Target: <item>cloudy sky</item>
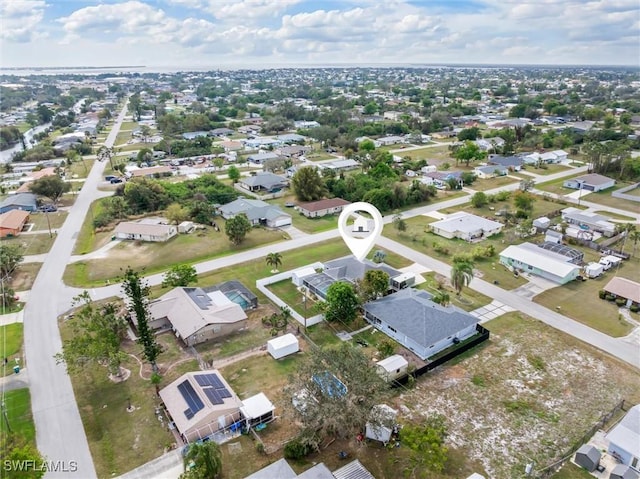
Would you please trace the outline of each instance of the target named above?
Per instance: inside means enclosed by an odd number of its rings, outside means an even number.
[[[265,65],[459,63],[640,65],[640,10],[638,0],[205,0],[0,0],[0,65],[5,67],[142,65],[150,66],[201,67],[233,66],[246,67]]]

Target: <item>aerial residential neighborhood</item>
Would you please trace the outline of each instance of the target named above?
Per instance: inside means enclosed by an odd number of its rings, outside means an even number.
[[[458,18],[460,5],[394,2],[397,12],[356,1],[357,9],[314,10],[308,2],[216,3],[207,11],[203,2],[115,2],[82,7],[15,4],[1,14],[12,19],[2,40],[13,65],[0,65],[0,477],[222,479],[531,479],[640,478],[640,72],[636,62],[625,66],[561,66],[538,33],[545,25],[517,24],[535,36],[537,47],[513,46],[525,57],[491,57],[482,40],[450,48],[455,25],[436,26],[430,7],[443,18]],[[133,40],[107,68],[66,63],[59,70],[15,60],[22,49],[16,25],[27,24],[27,9],[51,19],[47,35],[67,32],[49,47],[85,57],[74,45],[86,18],[122,18],[123,26],[105,27],[97,52],[148,24],[148,59]],[[285,59],[326,14],[339,30],[344,48],[385,18],[384,46],[371,39],[371,55],[388,65],[355,63],[356,56],[311,56],[281,67],[266,64]],[[496,65],[412,60],[415,47],[448,53],[472,48]],[[249,67],[227,67],[215,58],[232,54],[249,59],[264,51],[263,61]],[[491,7],[507,24],[533,5]],[[182,68],[180,58],[201,55],[207,66]],[[619,50],[598,44],[591,63]],[[233,41],[221,34],[227,18],[234,18]],[[450,32],[436,45],[420,33]],[[521,40],[496,36],[494,50]],[[565,49],[587,33],[573,29]],[[333,44],[321,33],[308,46]],[[608,13],[581,21],[612,21]],[[504,28],[482,16],[487,29]],[[23,40],[47,48],[39,36]],[[483,15],[469,2],[467,15]],[[283,22],[273,31],[268,18]]]

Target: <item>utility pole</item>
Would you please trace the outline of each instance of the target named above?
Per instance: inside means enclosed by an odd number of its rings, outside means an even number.
[[[2,410],[3,414],[6,424],[7,428],[10,433],[12,432],[9,421],[6,406],[4,400],[2,400],[1,405]]]
[[[304,309],[304,323],[305,333],[307,333],[307,298],[306,293],[307,291],[305,287],[301,288],[301,289],[303,296],[302,301],[303,299]]]
[[[45,214],[47,220],[49,233],[50,238],[52,237],[51,224],[50,225],[49,211],[47,210],[46,209]]]

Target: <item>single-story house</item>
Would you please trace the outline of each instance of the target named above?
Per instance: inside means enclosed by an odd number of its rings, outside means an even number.
[[[424,360],[453,345],[475,334],[479,319],[464,311],[454,306],[444,307],[432,301],[430,294],[425,291],[407,288],[376,300],[364,304],[364,317],[372,325],[413,352],[419,357]]]
[[[18,193],[30,192],[30,183],[37,180],[47,176],[53,176],[57,175],[55,167],[47,167],[40,170],[34,171],[29,172],[26,177],[24,176],[19,179],[21,186],[15,191]]]
[[[219,143],[215,143],[223,148],[224,148],[225,152],[235,151],[240,150],[244,147],[242,143],[238,141],[232,141],[228,140],[230,141],[223,141]]]
[[[288,463],[286,459],[282,458],[244,478],[246,479],[297,479],[298,476]]]
[[[10,210],[4,213],[0,214],[0,238],[10,236],[18,236],[21,232],[28,220],[30,215],[28,211],[14,209],[16,210]]]
[[[445,219],[429,224],[431,231],[439,235],[449,239],[458,238],[468,241],[476,240],[494,235],[500,233],[504,226],[502,223],[464,212],[459,212],[448,215]]]
[[[510,245],[500,253],[500,263],[515,271],[528,273],[543,277],[559,284],[564,284],[575,279],[580,273],[580,267],[570,262],[569,257],[550,251],[545,250],[531,243],[523,243],[519,245]]]
[[[381,146],[385,146],[397,144],[401,144],[406,142],[405,138],[400,136],[385,136],[387,137],[382,137],[375,140],[374,141],[375,146],[377,147]]]
[[[235,133],[235,131],[231,129],[224,127],[220,127],[222,128],[216,128],[210,131],[208,135],[215,136],[219,136],[217,137],[231,135]]]
[[[507,156],[491,155],[487,162],[491,165],[495,165],[502,166],[510,170],[516,171],[520,171],[524,161],[521,157],[517,156]]]
[[[271,152],[258,152],[260,153],[249,155],[246,159],[251,163],[258,165],[264,164],[265,161],[274,159],[278,159],[281,157],[277,153]]]
[[[205,137],[209,136],[209,132],[205,131],[195,131],[193,132],[186,132],[182,134],[182,138],[186,140],[192,140],[201,137]]]
[[[37,196],[32,193],[17,193],[19,194],[10,195],[1,202],[0,203],[0,214],[13,210],[22,210],[30,212],[33,212],[37,210]]]
[[[290,144],[288,145],[295,144],[304,143],[308,137],[294,133],[285,134],[276,136],[277,140],[284,144]]]
[[[243,404],[233,390],[217,370],[202,371],[186,373],[159,391],[159,395],[173,424],[186,442],[192,442],[210,437],[218,432],[222,432],[235,425],[241,420],[240,408]]]
[[[617,425],[607,433],[605,437],[609,442],[608,453],[617,457],[619,462],[623,465],[629,466],[636,471],[640,471],[640,405],[634,405],[627,413]],[[636,293],[640,292],[639,286],[636,282]]]
[[[297,205],[298,211],[308,218],[321,217],[330,214],[336,214],[341,212],[345,206],[351,204],[350,202],[341,198],[331,198],[311,202],[301,203]]]
[[[615,180],[599,174],[592,173],[563,181],[563,186],[568,188],[577,189],[595,192],[601,191],[615,186]]]
[[[607,217],[595,213],[587,212],[573,207],[569,207],[562,210],[561,213],[562,220],[570,224],[577,224],[581,229],[599,231],[604,237],[612,237],[615,232],[615,224],[610,222]]]
[[[621,277],[617,276],[612,278],[603,289],[606,292],[614,295],[619,298],[623,298],[627,300],[626,306],[630,306],[633,304],[640,305],[640,283]]]
[[[153,166],[153,167],[133,169],[130,170],[126,173],[130,173],[130,177],[139,178],[145,177],[146,178],[151,178],[165,176],[170,176],[174,173],[170,166]]]
[[[291,468],[286,459],[282,458],[246,477],[245,479],[376,479],[357,459],[331,472],[324,463],[320,462],[308,469],[298,474]]]
[[[246,327],[247,316],[241,305],[233,301],[220,291],[211,291],[207,292],[201,288],[189,287],[177,287],[166,293],[156,300],[149,302],[149,311],[152,319],[149,323],[151,328],[156,330],[165,329],[172,329],[177,337],[189,346],[199,344],[240,330]]]
[[[287,179],[269,172],[258,172],[255,176],[242,177],[239,181],[239,186],[249,191],[254,192],[266,191],[269,192],[275,192],[287,187],[288,183]]]
[[[151,242],[164,242],[177,235],[177,227],[173,225],[154,223],[124,221],[118,224],[114,230],[114,234],[117,239],[146,241]]]
[[[297,129],[307,129],[320,127],[320,124],[316,121],[297,120],[299,121],[294,121],[294,127]]]
[[[424,178],[420,181],[428,185],[432,184],[438,188],[444,188],[448,187],[448,182],[452,179],[456,179],[460,184],[461,180],[462,172],[460,171],[436,171],[434,172],[429,172],[424,174]]]
[[[474,168],[473,173],[479,178],[483,179],[487,179],[492,178],[498,176],[504,176],[508,174],[508,168],[500,165],[488,165],[486,166],[478,166]]]
[[[497,148],[501,148],[505,145],[505,140],[499,137],[494,137],[490,138],[486,138],[480,139],[475,140],[475,144],[483,151],[489,151],[493,150],[494,152]]]
[[[395,354],[376,363],[377,374],[387,381],[392,381],[407,374],[408,370],[408,362],[402,355]]]
[[[357,458],[351,462],[332,472],[334,479],[376,479],[362,464]],[[307,479],[316,479],[314,478],[308,477]]]
[[[240,198],[227,204],[218,207],[219,213],[226,219],[232,218],[239,214],[244,213],[253,225],[262,225],[274,228],[290,225],[292,224],[292,216],[283,211],[277,206],[269,204],[261,200]]]
[[[267,137],[256,137],[254,138],[250,138],[242,141],[247,149],[275,148],[279,146],[283,143],[275,138]]]
[[[360,168],[360,163],[353,159],[343,159],[341,160],[337,160],[330,162],[325,163],[321,163],[317,166],[324,169],[329,169],[337,172],[342,171],[346,171],[355,169]]]
[[[238,128],[238,132],[244,134],[254,134],[260,132],[261,128],[259,125],[251,124],[247,124],[249,125],[243,125]]]
[[[364,278],[366,271],[374,269],[384,271],[389,275],[390,279],[399,275],[400,272],[383,263],[377,263],[367,260],[359,261],[352,256],[345,257],[325,262],[321,273],[313,273],[298,279],[302,279],[302,285],[311,293],[323,299],[326,299],[326,292],[330,285],[337,281],[346,281],[354,284],[356,280],[360,280]]]
[[[301,156],[311,151],[310,147],[295,145],[291,146],[284,146],[279,148],[275,150],[275,153],[283,157],[288,158],[292,158]]]

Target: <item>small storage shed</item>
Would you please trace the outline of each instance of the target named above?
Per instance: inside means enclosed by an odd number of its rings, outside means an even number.
[[[195,229],[195,226],[193,222],[189,221],[182,221],[178,226],[178,232],[183,234],[190,233]]]
[[[533,221],[532,225],[537,228],[541,230],[545,230],[549,228],[551,221],[548,217],[542,217],[538,218],[534,220]]]
[[[279,359],[299,351],[299,343],[295,335],[289,333],[282,336],[272,339],[267,342],[267,349],[274,359]]]
[[[255,427],[261,424],[266,424],[274,420],[273,412],[275,407],[263,392],[262,392],[242,401],[242,405],[239,409],[247,428]]]
[[[297,287],[301,287],[303,284],[303,278],[311,275],[316,274],[316,270],[311,267],[306,267],[296,270],[292,274],[292,281]]]
[[[575,459],[574,460],[577,465],[585,469],[590,472],[593,472],[599,464],[601,456],[600,452],[597,448],[592,445],[585,444],[579,448],[575,455]]]
[[[610,479],[638,479],[639,477],[638,473],[636,472],[628,466],[623,464],[617,464],[611,472],[609,476]]]
[[[387,444],[390,440],[396,426],[397,411],[393,409],[389,406],[384,404],[376,405],[371,409],[370,421],[366,423],[366,429],[365,434],[366,438],[378,441]]]
[[[585,268],[585,275],[589,278],[594,278],[598,277],[603,274],[604,270],[604,265],[597,263],[592,262],[588,264]]]
[[[408,366],[408,361],[400,355],[396,354],[380,361],[376,365],[377,371],[380,376],[387,381],[391,381],[407,374]]]

